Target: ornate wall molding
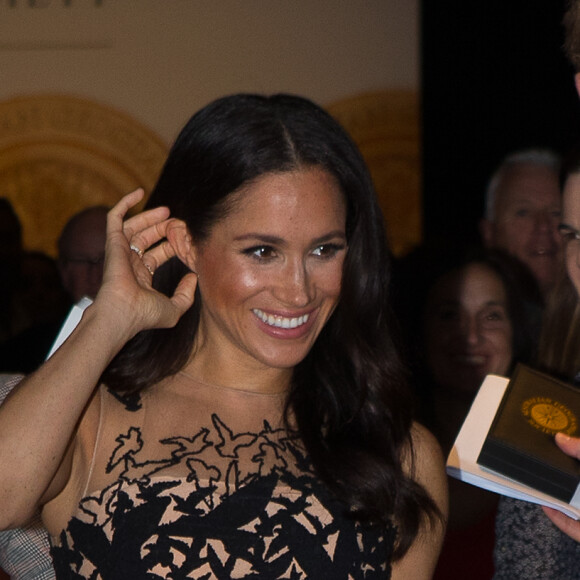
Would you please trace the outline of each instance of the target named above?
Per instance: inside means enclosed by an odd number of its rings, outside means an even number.
[[[395,255],[402,255],[420,243],[422,236],[422,213],[420,147],[419,98],[416,91],[390,90],[359,95],[333,103],[326,108],[347,130],[359,147],[369,167],[387,225],[390,245]]]
[[[148,193],[154,185],[168,151],[166,144],[148,128],[124,113],[90,100],[62,95],[39,95],[15,98],[0,103],[0,196],[9,198],[23,223],[25,247],[54,255],[56,251],[55,243],[62,227],[70,215],[87,206],[98,204],[114,204],[123,194],[141,186]]]

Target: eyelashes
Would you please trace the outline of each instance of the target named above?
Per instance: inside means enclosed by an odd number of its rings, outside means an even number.
[[[279,257],[281,254],[274,246],[266,245],[256,245],[242,250],[242,254],[254,258],[260,262],[267,262],[272,261]],[[340,243],[325,243],[317,246],[311,250],[310,255],[323,260],[329,260],[335,257],[342,251],[346,249],[346,244]]]

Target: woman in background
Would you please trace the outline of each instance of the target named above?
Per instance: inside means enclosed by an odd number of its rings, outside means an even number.
[[[444,453],[448,454],[481,384],[487,374],[509,375],[516,362],[529,362],[535,353],[534,339],[539,333],[542,304],[541,294],[532,276],[523,265],[514,258],[497,250],[465,249],[429,246],[408,257],[401,266],[401,274],[397,286],[406,299],[401,310],[401,325],[411,331],[408,337],[423,420],[440,442]],[[468,578],[489,580],[493,573],[494,520],[499,496],[449,477],[450,514],[444,546],[434,578],[444,580]]]

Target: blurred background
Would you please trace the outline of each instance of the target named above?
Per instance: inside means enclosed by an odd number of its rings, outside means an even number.
[[[503,154],[515,148],[539,145],[565,150],[577,133],[579,113],[570,71],[561,50],[563,0],[488,0],[484,3],[449,0],[297,0],[286,2],[250,0],[2,0],[0,10],[0,195],[9,198],[23,222],[24,246],[54,255],[56,237],[69,215],[89,204],[112,203],[124,192],[138,185],[151,189],[170,143],[191,114],[214,98],[237,91],[298,93],[313,99],[334,114],[352,134],[369,163],[387,221],[393,250],[400,256],[424,239],[454,232],[463,238],[475,235],[486,179]]]

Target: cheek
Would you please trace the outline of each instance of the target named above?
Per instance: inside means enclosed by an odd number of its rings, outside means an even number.
[[[431,321],[426,324],[424,335],[424,347],[427,359],[432,364],[436,364],[442,359],[445,348],[449,341],[451,334],[447,325],[442,324],[437,321]]]
[[[504,361],[508,366],[511,361],[513,356],[512,348],[513,334],[511,328],[507,328],[509,329],[499,330],[490,334],[489,337],[490,342],[495,345],[496,357],[500,360]]]
[[[334,296],[338,299],[339,295],[340,296],[342,284],[342,267],[339,270],[329,277],[327,286],[328,290],[328,293]]]
[[[232,264],[217,271],[211,272],[204,276],[200,274],[200,289],[207,299],[207,294],[214,296],[221,302],[230,303],[233,301],[242,301],[250,295],[255,293],[264,286],[264,281],[254,273],[245,269],[241,269]]]
[[[342,260],[339,264],[329,264],[321,267],[320,264],[311,264],[307,266],[308,270],[308,284],[312,290],[315,290],[317,294],[325,298],[332,298],[335,302],[339,300],[342,287],[343,266]]]

